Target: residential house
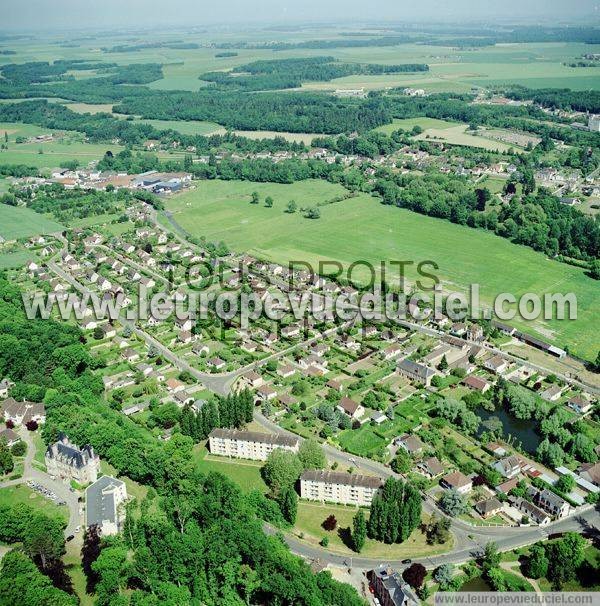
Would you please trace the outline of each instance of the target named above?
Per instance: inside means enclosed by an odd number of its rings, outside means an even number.
[[[582,464],[579,471],[579,475],[585,480],[595,485],[600,487],[600,462],[595,463],[588,463]]]
[[[403,349],[400,344],[394,343],[383,350],[382,354],[382,358],[386,361],[395,359],[403,353]]]
[[[341,412],[344,413],[353,419],[358,419],[363,416],[365,411],[363,406],[359,404],[353,400],[347,397],[342,397],[339,402],[336,408]]]
[[[570,511],[570,504],[564,499],[548,489],[544,489],[539,491],[533,487],[529,487],[536,491],[533,494],[533,502],[546,511],[554,518],[561,518],[566,516]]]
[[[479,342],[484,339],[484,335],[483,328],[478,324],[470,324],[466,332],[466,339],[470,341]]]
[[[326,387],[339,393],[343,392],[343,384],[333,379],[331,379],[327,382]]]
[[[444,472],[444,467],[437,457],[433,456],[424,459],[420,461],[416,464],[416,471],[420,473],[430,479],[434,478],[440,475]]]
[[[14,386],[14,382],[7,378],[6,378],[1,381],[0,382],[0,398],[4,398],[8,396],[8,395],[10,388]]]
[[[500,355],[495,355],[484,362],[484,367],[488,370],[496,374],[500,374],[506,371],[509,365],[507,361],[503,359]]]
[[[165,383],[168,391],[173,394],[177,393],[185,389],[185,384],[181,381],[177,379],[173,378],[168,378]]]
[[[385,414],[380,411],[374,411],[370,416],[371,422],[375,423],[376,425],[380,425],[386,421],[388,420],[388,418]]]
[[[132,364],[138,361],[139,361],[140,356],[138,352],[137,352],[131,348],[125,348],[121,353],[122,357],[128,362]]]
[[[395,444],[406,451],[409,455],[415,455],[423,451],[425,446],[421,440],[415,435],[404,434],[404,435],[399,437],[395,439]]]
[[[283,327],[281,330],[281,335],[285,338],[291,338],[296,337],[300,335],[300,330],[299,326],[295,325],[288,325],[290,326]]]
[[[257,399],[261,401],[268,401],[272,400],[277,397],[277,393],[275,389],[271,386],[267,384],[263,384],[257,388],[256,393]]]
[[[251,370],[243,374],[241,378],[241,382],[248,387],[252,389],[255,389],[263,385],[264,381],[261,375],[255,371]]]
[[[572,397],[568,400],[568,406],[576,412],[580,414],[585,414],[591,410],[593,406],[592,403],[584,396],[579,394]]]
[[[524,463],[522,459],[516,455],[512,455],[499,460],[493,464],[493,468],[497,470],[503,477],[509,479],[515,477],[520,473]]]
[[[381,606],[417,606],[420,601],[410,586],[404,580],[399,573],[389,568],[383,567],[372,570],[367,575],[374,593],[378,601]]]
[[[510,491],[518,486],[520,480],[518,477],[514,477],[502,483],[495,487],[495,491],[498,493],[508,494]]]
[[[446,490],[453,489],[462,494],[468,494],[472,489],[472,481],[466,476],[459,471],[455,471],[443,477],[440,481],[441,486]]]
[[[226,362],[218,357],[214,357],[208,360],[207,361],[207,365],[214,369],[214,370],[218,371],[222,370],[226,368]]]
[[[550,523],[551,517],[542,509],[524,498],[520,497],[509,496],[509,503],[524,515],[523,516],[534,522],[536,525],[544,526]]]
[[[412,361],[408,359],[404,359],[398,363],[397,370],[399,374],[419,383],[423,383],[427,386],[431,385],[431,380],[436,374],[436,372],[426,366]]]
[[[552,402],[559,400],[563,392],[562,388],[557,385],[552,385],[548,388],[540,393],[541,398],[547,401]]]
[[[501,510],[503,506],[501,502],[495,497],[491,497],[491,498],[483,500],[479,502],[474,505],[474,509],[485,519],[490,517],[496,514]]]
[[[296,369],[292,366],[288,364],[278,367],[277,372],[277,374],[283,378],[288,378],[292,376],[296,373]]]
[[[174,393],[173,398],[177,406],[181,408],[188,404],[192,404],[196,399],[185,390],[181,390]]]
[[[12,397],[5,400],[0,408],[0,412],[5,421],[10,421],[16,426],[26,424],[31,421],[41,424],[45,422],[46,418],[45,408],[43,404],[39,403],[34,403],[26,401],[17,401]]]
[[[183,330],[178,333],[177,340],[183,344],[187,344],[191,343],[194,339],[194,336],[191,331],[190,331]]]
[[[4,429],[0,430],[0,443],[5,442],[6,446],[10,448],[15,444],[20,441],[20,437],[13,429],[9,428]]]
[[[491,384],[485,379],[481,377],[471,375],[465,378],[463,382],[466,386],[475,391],[478,391],[483,394],[487,392],[491,388]]]

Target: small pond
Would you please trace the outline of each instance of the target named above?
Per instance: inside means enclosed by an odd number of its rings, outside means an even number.
[[[527,452],[534,453],[542,440],[542,437],[535,431],[536,421],[532,420],[519,420],[509,415],[504,408],[498,408],[494,411],[489,411],[479,406],[475,411],[482,421],[479,430],[480,433],[486,430],[484,422],[493,418],[498,419],[502,425],[505,438],[508,439],[511,435],[515,444],[521,443],[523,449]]]
[[[459,590],[461,592],[487,592],[492,591],[492,587],[481,577],[475,577],[462,585]]]

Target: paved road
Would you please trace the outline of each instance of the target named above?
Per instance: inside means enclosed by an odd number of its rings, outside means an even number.
[[[452,552],[433,557],[418,559],[429,569],[444,563],[461,563],[473,558],[473,554],[482,550],[486,543],[492,541],[496,543],[501,551],[507,551],[545,539],[549,533],[563,532],[569,530],[580,531],[590,527],[600,530],[600,509],[589,505],[578,509],[577,513],[565,519],[555,522],[544,528],[536,527],[518,527],[502,526],[496,527],[474,526],[462,520],[451,518],[451,529],[454,536],[454,546]],[[372,460],[350,455],[325,443],[323,447],[328,459],[353,467],[358,470],[376,474],[383,478],[392,477],[401,477],[385,465]],[[311,546],[289,535],[285,535],[285,539],[295,553],[311,559],[317,558],[336,565],[343,565],[347,557],[335,554],[319,547]],[[298,436],[282,428],[256,410],[254,420],[269,432],[287,435]],[[423,510],[427,513],[447,517],[430,498],[426,497],[423,502]],[[369,569],[383,562],[377,560],[357,557],[353,559],[353,566]],[[393,566],[399,566],[401,561],[389,562]],[[270,532],[276,532],[271,527]]]
[[[548,538],[549,534],[570,531],[583,532],[591,527],[600,533],[599,512],[591,509],[577,516],[556,522],[544,528],[537,527],[521,528],[511,536],[486,538],[478,536],[479,540],[471,540],[471,547],[457,546],[450,552],[441,555],[422,558],[414,557],[413,561],[420,562],[428,569],[433,569],[445,563],[462,564],[481,554],[487,542],[493,540],[497,545],[500,551],[510,551]],[[310,545],[288,534],[284,534],[284,539],[293,553],[311,560],[319,559],[323,562],[337,566],[370,570],[382,564],[386,564],[398,569],[405,567],[401,560],[386,560],[337,554],[317,546]],[[279,530],[268,525],[264,525],[265,532],[272,535],[279,534]]]
[[[27,452],[24,461],[24,467],[23,476],[18,479],[5,482],[0,484],[0,488],[24,484],[29,480],[31,480],[43,486],[47,489],[55,493],[61,500],[65,501],[69,512],[69,520],[64,532],[65,537],[75,533],[76,526],[83,526],[83,516],[79,514],[79,510],[82,505],[78,501],[79,493],[70,491],[69,484],[53,479],[46,473],[33,466],[33,462],[36,452],[35,446],[32,435],[26,428],[20,427],[18,430],[19,435],[27,445]]]

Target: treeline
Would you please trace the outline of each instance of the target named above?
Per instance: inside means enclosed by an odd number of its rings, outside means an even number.
[[[90,114],[79,114],[62,105],[44,100],[36,100],[10,104],[0,104],[0,120],[7,122],[21,122],[59,130],[74,130],[84,133],[91,142],[110,142],[116,139],[125,144],[138,145],[149,139],[155,139],[167,146],[175,142],[185,148],[194,147],[197,154],[208,154],[221,150],[238,151],[248,153],[257,153],[263,151],[289,151],[298,152],[307,151],[307,147],[302,142],[291,142],[276,136],[269,139],[251,139],[232,134],[204,136],[200,135],[185,135],[171,129],[159,130],[148,124],[131,120],[123,120],[106,113]],[[29,170],[15,166],[5,166],[4,171]],[[116,164],[109,168],[120,169]]]
[[[21,64],[10,64],[2,67],[2,79],[0,79],[0,98],[51,97],[60,97],[77,101],[96,103],[107,103],[121,99],[126,96],[144,95],[150,93],[147,88],[135,85],[147,84],[163,77],[161,65],[153,63],[121,66],[113,63],[93,63],[83,60],[63,60],[52,63],[44,62],[32,62]],[[70,70],[95,70],[100,74],[106,74],[99,77],[79,79],[65,74]]]
[[[227,42],[215,44],[215,48],[228,49],[232,48],[247,49],[269,49],[277,51],[300,49],[325,49],[346,48],[369,47],[395,46],[401,44],[414,42],[414,36],[403,35],[401,36],[394,36],[352,39],[312,40],[295,42],[283,42],[279,41],[259,43],[249,42]]]
[[[516,196],[507,204],[486,210],[486,203],[490,198],[489,192],[482,188],[473,190],[465,179],[436,173],[427,173],[421,176],[412,174],[392,175],[376,180],[372,191],[380,196],[384,204],[391,204],[423,214],[448,220],[455,223],[489,230],[516,243],[528,246],[552,256],[559,254],[586,260],[594,259],[600,256],[600,225],[597,220],[563,204],[546,190],[531,191],[522,197]]]
[[[197,413],[189,406],[183,408],[180,415],[179,422],[181,433],[192,438],[196,443],[205,440],[213,429],[222,427],[239,429],[253,420],[254,402],[252,394],[246,389],[238,393],[234,393],[224,397],[215,397],[208,400]]]
[[[61,518],[52,517],[24,503],[0,506],[0,541],[10,545],[21,545],[4,556],[0,570],[0,578],[10,582],[0,581],[0,603],[28,606],[43,603],[50,603],[60,605],[74,605],[78,603],[73,591],[71,580],[65,569],[62,557],[65,553],[64,522]]]
[[[519,100],[531,99],[539,105],[552,109],[559,109],[595,113],[600,113],[600,91],[596,90],[578,91],[573,91],[569,89],[531,89],[523,87],[514,87],[506,92],[506,96],[512,99]]]
[[[224,87],[252,90],[268,90],[300,87],[303,82],[316,81],[329,81],[336,78],[359,74],[372,75],[428,71],[429,66],[425,64],[412,64],[392,65],[353,63],[343,63],[330,56],[298,58],[275,60],[260,60],[234,68],[232,72],[217,71],[204,74],[198,77],[202,80],[213,82],[219,86]]]
[[[163,48],[179,50],[196,49],[200,48],[199,44],[191,42],[182,42],[173,41],[169,42],[154,42],[131,44],[116,45],[111,47],[102,47],[101,51],[108,53],[131,53],[149,49],[156,49]]]
[[[71,220],[123,211],[129,203],[135,199],[132,193],[125,189],[120,189],[114,192],[101,191],[90,189],[66,189],[60,184],[43,185],[35,190],[35,196],[26,188],[16,194],[16,198],[29,208],[40,214],[52,214],[59,222],[67,223]]]
[[[565,127],[564,122],[546,114],[537,106],[509,106],[471,105],[472,96],[447,93],[436,94],[425,98],[408,97],[392,93],[385,97],[393,118],[409,118],[422,116],[464,122],[471,125],[510,128],[536,134],[543,138],[550,138],[560,140],[570,145],[585,146],[595,149],[600,149],[600,142],[596,133],[580,131]],[[557,122],[555,127],[545,122]],[[531,98],[525,94],[523,98]]]
[[[419,525],[421,521],[422,500],[418,490],[410,484],[393,478],[388,478],[383,487],[373,498],[371,506],[369,519],[367,523],[367,533],[370,538],[390,544],[395,543],[400,543],[406,540]]]
[[[365,131],[390,122],[391,118],[390,112],[382,98],[378,97],[365,99],[337,99],[328,95],[305,93],[258,93],[201,91],[196,93],[158,93],[146,97],[126,98],[114,110],[126,114],[140,115],[145,118],[176,120],[204,120],[213,121],[233,129],[326,133],[357,132]]]

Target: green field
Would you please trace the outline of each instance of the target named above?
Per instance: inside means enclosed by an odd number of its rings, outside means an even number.
[[[100,144],[81,142],[68,142],[60,140],[40,143],[36,142],[17,144],[9,144],[9,149],[0,152],[0,164],[19,164],[41,168],[55,168],[66,162],[78,160],[81,166],[85,166],[94,161],[99,161],[108,149],[115,153],[122,150],[122,146],[111,144]]]
[[[356,507],[328,504],[323,504],[301,500],[298,505],[297,520],[292,532],[299,538],[314,545],[318,543],[326,535],[330,541],[327,550],[350,555],[354,553],[349,546],[349,530],[352,526],[353,518],[357,511]],[[418,527],[403,544],[386,544],[367,538],[365,545],[361,552],[361,557],[388,559],[399,559],[407,557],[424,557],[442,553],[449,551],[452,545],[451,541],[443,545],[429,545],[423,532]],[[336,517],[338,527],[332,531],[323,530],[322,524],[327,517],[332,514]],[[368,519],[369,512],[365,510],[365,514]]]
[[[205,181],[192,190],[168,200],[167,209],[173,212],[173,218],[190,233],[213,240],[223,240],[233,249],[287,264],[291,260],[303,260],[316,264],[323,260],[336,260],[348,265],[357,260],[366,260],[379,266],[381,261],[435,261],[439,267],[438,274],[446,290],[464,290],[468,284],[479,284],[482,302],[488,303],[500,293],[509,292],[517,296],[527,292],[542,294],[548,292],[575,293],[578,300],[578,317],[577,321],[539,320],[529,324],[515,319],[514,323],[562,346],[568,343],[572,352],[590,359],[597,355],[597,340],[590,328],[600,322],[598,306],[598,286],[578,268],[550,260],[541,254],[486,232],[456,225],[401,209],[382,205],[368,194],[323,207],[320,220],[305,219],[300,212],[289,214],[284,211],[288,200],[295,199],[299,207],[313,205],[320,199],[329,198],[343,191],[341,187],[318,181],[309,181],[286,185],[239,182]],[[271,209],[249,203],[250,194],[256,190],[261,196],[272,195],[276,203]],[[406,277],[411,281],[418,278],[414,265],[407,268]]]
[[[203,473],[217,472],[227,476],[233,481],[243,490],[247,492],[256,489],[262,492],[267,492],[267,487],[262,478],[260,471],[262,463],[255,461],[247,461],[233,460],[223,457],[210,456],[205,445],[199,445],[195,447],[193,456],[198,470]]]
[[[421,134],[415,137],[416,140],[426,141],[429,140],[436,140],[455,145],[475,147],[491,151],[506,152],[510,149],[515,147],[502,142],[467,133],[468,125],[462,125],[439,128],[428,128]]]
[[[0,270],[16,268],[24,266],[32,257],[30,253],[26,251],[17,251],[19,252],[7,253],[0,253]]]
[[[14,207],[3,204],[0,204],[0,235],[6,240],[10,240],[42,234],[48,234],[62,231],[63,227],[58,223],[28,209],[20,207]]]
[[[202,73],[214,70],[227,70],[255,60],[330,55],[342,61],[389,64],[404,63],[426,63],[430,65],[430,72],[410,74],[403,73],[378,76],[353,76],[323,83],[307,83],[303,88],[310,90],[333,90],[337,88],[364,86],[366,89],[410,86],[423,88],[430,92],[469,92],[471,88],[509,82],[535,88],[546,87],[567,87],[576,90],[588,90],[596,87],[600,76],[600,67],[584,68],[573,68],[563,65],[590,51],[588,45],[576,43],[501,44],[474,50],[412,43],[385,47],[365,47],[318,49],[293,49],[278,51],[267,49],[236,49],[237,57],[217,58],[215,49],[202,46],[196,49],[147,48],[133,53],[105,53],[100,47],[123,44],[126,39],[119,36],[103,36],[79,41],[80,46],[65,48],[43,38],[11,41],[10,47],[18,54],[0,59],[0,63],[64,59],[80,59],[101,60],[122,64],[156,62],[163,64],[164,78],[150,84],[151,89],[197,90],[205,84],[198,79]],[[276,40],[285,41],[340,38],[340,29],[303,28],[297,31],[281,33],[258,30],[243,32],[215,32],[211,34],[185,33],[185,40],[203,45],[208,41],[228,41],[239,40],[262,42]],[[170,40],[168,32],[152,32],[152,40]],[[84,72],[76,72],[76,77],[80,77]]]
[[[415,117],[417,118],[397,119],[393,119],[391,124],[382,125],[374,130],[388,134],[388,135],[397,130],[402,129],[406,131],[411,130],[416,126],[420,126],[423,130],[430,129],[435,129],[440,130],[452,128],[458,124],[456,123],[433,118],[423,117]]]
[[[213,122],[201,121],[175,121],[161,120],[141,119],[138,121],[151,125],[160,130],[174,130],[186,135],[204,135],[221,134],[226,132],[222,126]]]

